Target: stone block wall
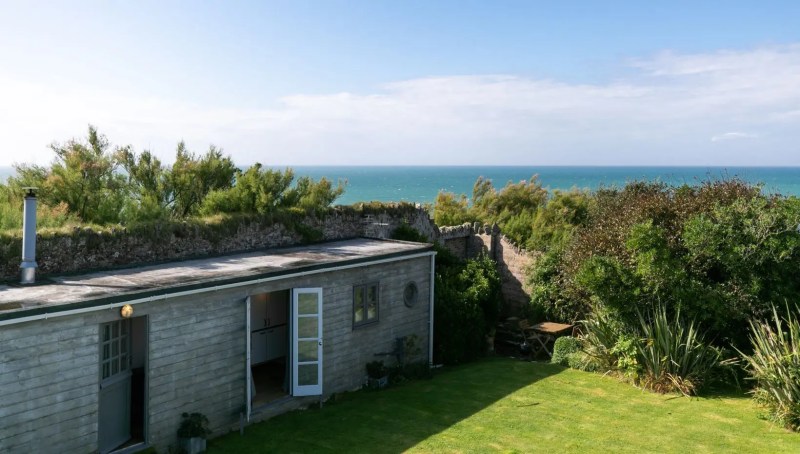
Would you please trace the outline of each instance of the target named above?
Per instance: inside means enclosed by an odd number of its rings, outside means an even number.
[[[523,285],[525,268],[534,260],[531,254],[516,247],[496,228],[467,223],[459,226],[437,227],[423,208],[390,205],[378,209],[367,207],[348,207],[336,209],[323,217],[305,217],[292,228],[269,219],[251,218],[231,221],[222,225],[207,225],[185,222],[150,226],[146,229],[131,230],[121,227],[100,231],[89,228],[77,228],[72,231],[37,236],[37,249],[38,275],[42,276],[121,267],[245,251],[298,245],[308,241],[301,232],[312,231],[318,233],[316,240],[323,241],[359,237],[388,238],[399,225],[407,224],[425,236],[432,242],[437,242],[461,258],[473,258],[485,252],[497,261],[503,281],[503,291],[506,302],[506,313],[515,314],[529,301],[529,293]],[[0,281],[18,281],[21,247],[21,237],[0,237]]]
[[[502,281],[502,290],[506,305],[505,312],[510,315],[516,315],[521,314],[522,310],[530,301],[530,291],[525,284],[525,276],[527,268],[533,263],[534,255],[519,248],[508,240],[504,235],[500,235],[496,242],[493,251],[493,257],[497,262]]]
[[[4,327],[0,331],[0,422],[0,452],[21,453],[47,452],[57,449],[63,452],[96,452],[98,401],[98,326],[87,322],[85,317],[65,317]]]
[[[525,285],[525,272],[535,258],[533,254],[519,248],[503,235],[497,227],[464,224],[459,226],[440,228],[439,243],[457,256],[464,259],[477,257],[481,254],[487,254],[497,262],[502,282],[502,291],[505,302],[504,315],[518,315],[530,300],[530,292]]]
[[[323,291],[323,400],[332,394],[358,388],[364,381],[367,362],[382,359],[392,366],[393,358],[380,355],[392,351],[397,337],[415,336],[420,349],[415,360],[428,362],[430,306],[427,296],[430,291],[430,257],[417,257],[341,270],[321,270],[317,273],[228,289],[135,304],[134,317],[146,317],[147,349],[147,418],[149,443],[163,453],[178,441],[176,434],[182,412],[200,412],[207,415],[214,437],[238,427],[240,415],[245,411],[247,382],[246,373],[246,296],[299,287],[321,287]],[[118,308],[103,308],[91,312],[20,323],[0,328],[0,452],[25,453],[51,452],[55,449],[65,452],[98,452],[100,325],[120,318]],[[380,287],[379,321],[355,329],[352,325],[352,286],[377,281]],[[420,298],[416,305],[407,308],[403,301],[404,287],[411,280],[418,285]],[[284,411],[320,398],[297,398],[269,411]]]
[[[214,221],[171,222],[132,228],[118,227],[100,230],[88,227],[37,235],[37,277],[102,269],[118,268],[139,264],[171,261],[252,250],[291,246],[316,241],[338,240],[359,237],[389,238],[394,230],[404,222],[434,241],[440,234],[424,209],[407,206],[386,205],[380,209],[347,207],[334,209],[323,217],[308,216],[294,220],[290,226],[270,218],[252,217]],[[0,281],[18,282],[20,273],[22,233],[0,236]]]

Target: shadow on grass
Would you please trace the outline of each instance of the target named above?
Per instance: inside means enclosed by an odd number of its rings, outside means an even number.
[[[751,399],[753,395],[749,392],[753,389],[746,387],[752,383],[741,383],[737,384],[720,382],[712,383],[702,389],[700,395],[697,397],[708,399]]]
[[[209,452],[401,452],[479,412],[518,390],[562,371],[561,367],[543,363],[534,363],[498,357],[485,359],[477,362],[438,370],[432,379],[415,381],[380,391],[362,391],[335,396],[320,409],[291,412],[246,428],[244,436],[232,433],[209,442]],[[541,402],[518,402],[519,407],[536,406]]]

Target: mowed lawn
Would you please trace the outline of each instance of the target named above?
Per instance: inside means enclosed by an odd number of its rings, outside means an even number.
[[[534,363],[504,358],[491,358],[466,365],[440,369],[432,379],[411,382],[380,391],[362,391],[340,395],[326,403],[322,409],[295,411],[246,428],[244,436],[234,433],[209,441],[209,452],[306,452],[310,453],[329,452],[373,453],[380,452],[676,452],[800,453],[800,434],[792,433],[759,418],[760,409],[746,396],[738,393],[691,399],[672,395],[661,395],[644,392],[610,377],[567,369],[543,363]]]

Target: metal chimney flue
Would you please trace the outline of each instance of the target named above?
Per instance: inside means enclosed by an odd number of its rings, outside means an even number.
[[[37,209],[36,188],[32,187],[25,187],[26,194],[24,198],[23,227],[22,262],[20,266],[21,270],[21,284],[31,284],[35,282],[36,269],[38,266],[36,262],[36,227]]]

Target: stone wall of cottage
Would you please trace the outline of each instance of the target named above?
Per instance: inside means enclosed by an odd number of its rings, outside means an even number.
[[[246,297],[252,295],[295,288],[320,287],[323,291],[323,400],[337,393],[359,388],[366,379],[366,362],[382,359],[392,366],[396,338],[414,338],[415,351],[407,352],[409,361],[428,362],[430,307],[430,257],[417,257],[347,269],[320,272],[261,283],[134,304],[134,317],[144,317],[146,344],[148,442],[160,452],[166,452],[177,443],[177,430],[182,412],[200,412],[207,416],[214,437],[237,428],[246,406],[246,339],[250,334],[246,329]],[[48,453],[56,449],[65,452],[98,452],[100,328],[102,324],[120,320],[119,307],[113,307],[85,313],[25,322],[0,328],[0,452]],[[380,289],[378,321],[354,329],[352,321],[352,286],[377,281]],[[320,397],[292,398],[264,409],[253,409],[255,421],[318,401]],[[404,288],[410,281],[417,284],[420,297],[415,305],[408,307],[404,304]]]
[[[283,220],[266,217],[248,217],[195,221],[158,223],[129,228],[121,227],[98,229],[89,227],[75,228],[70,231],[40,232],[37,236],[37,276],[41,278],[51,275],[99,270],[225,254],[243,251],[284,247],[319,241],[338,240],[359,237],[388,238],[399,225],[408,224],[433,241],[439,236],[438,229],[424,209],[405,204],[395,205],[384,205],[379,208],[348,207],[338,208],[321,217],[312,216]],[[22,240],[21,233],[0,237],[0,281],[16,282],[20,277],[21,246]]]
[[[373,208],[355,207],[337,208],[324,217],[308,216],[290,223],[268,218],[255,217],[217,221],[164,223],[129,229],[122,227],[100,230],[88,227],[37,235],[38,276],[42,278],[51,275],[133,266],[137,264],[163,262],[252,250],[291,246],[316,241],[338,240],[357,237],[388,238],[398,226],[408,224],[433,242],[437,242],[461,258],[473,258],[484,252],[497,261],[503,282],[503,293],[506,303],[504,312],[516,315],[529,300],[529,291],[525,287],[525,270],[533,260],[534,255],[518,248],[495,227],[468,224],[438,228],[424,209],[402,204]],[[0,237],[0,281],[14,282],[19,279],[19,267],[21,251],[21,235]]]

